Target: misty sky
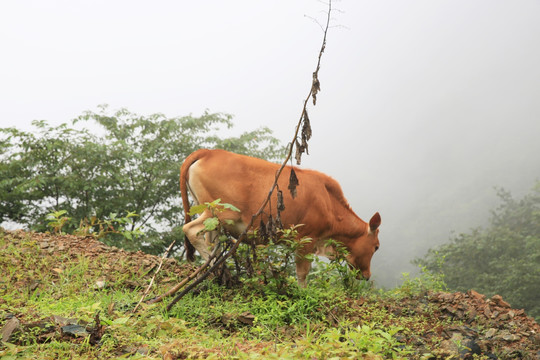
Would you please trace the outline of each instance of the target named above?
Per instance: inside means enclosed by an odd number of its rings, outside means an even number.
[[[367,1],[346,0],[337,2],[319,76],[322,90],[316,107],[309,108],[313,131],[309,157],[304,158],[303,166],[326,172],[338,180],[356,213],[367,221],[376,210],[382,214],[381,249],[374,258],[374,277],[390,284],[403,271],[411,271],[409,259],[423,254],[428,247],[448,240],[451,231],[465,231],[488,218],[490,207],[497,205],[494,186],[503,187],[522,195],[540,175],[540,2],[536,0]],[[66,122],[104,102],[114,109],[123,107],[143,115],[160,112],[170,116],[199,115],[204,111],[232,113],[238,132],[268,126],[284,144],[290,141],[311,81],[323,33],[314,19],[324,22],[326,6],[317,0],[279,1],[21,1],[0,2],[0,127],[14,126],[28,130],[33,119],[47,119],[53,124]]]

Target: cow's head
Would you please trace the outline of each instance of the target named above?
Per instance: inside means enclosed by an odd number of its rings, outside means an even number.
[[[379,227],[381,223],[381,218],[379,213],[377,212],[371,218],[367,227],[367,231],[363,235],[358,238],[351,244],[349,249],[350,253],[347,257],[348,262],[356,269],[360,271],[359,277],[362,277],[367,280],[371,277],[370,265],[373,254],[378,250],[379,246],[379,238],[378,240]]]

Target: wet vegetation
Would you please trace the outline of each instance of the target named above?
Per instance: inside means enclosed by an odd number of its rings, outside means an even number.
[[[226,287],[216,284],[216,279],[210,279],[175,305],[170,312],[166,311],[167,301],[150,305],[144,303],[137,313],[132,311],[157,268],[160,259],[152,255],[109,247],[91,237],[1,231],[0,236],[0,271],[4,275],[0,283],[0,325],[2,340],[0,355],[3,359],[98,358],[184,359],[188,358],[291,359],[369,358],[374,359],[433,359],[461,356],[465,358],[516,358],[534,359],[538,348],[540,326],[521,310],[513,309],[500,297],[487,298],[477,292],[457,293],[444,292],[444,282],[428,273],[418,279],[406,279],[402,287],[389,291],[376,290],[370,283],[360,281],[345,288],[343,278],[332,265],[318,264],[305,289],[299,288],[290,273],[280,285],[261,276],[242,280],[242,284]],[[168,258],[156,278],[156,285],[151,289],[150,298],[162,293],[193,270],[192,266]]]

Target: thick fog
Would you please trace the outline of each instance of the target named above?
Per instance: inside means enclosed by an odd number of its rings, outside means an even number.
[[[340,182],[353,209],[366,221],[378,210],[382,215],[381,249],[373,258],[374,279],[388,287],[397,283],[401,272],[415,271],[409,260],[423,255],[428,248],[447,241],[451,235],[485,224],[497,200],[495,187],[502,187],[521,197],[540,177],[540,3],[534,0],[370,1],[347,0],[334,3],[331,28],[319,75],[322,90],[316,107],[309,108],[313,131],[310,152],[301,165],[328,173]],[[308,91],[323,33],[317,22],[324,22],[326,5],[316,0],[290,1],[113,1],[69,1],[1,2],[0,7],[0,102],[0,125],[29,129],[32,119],[48,119],[53,125],[68,121],[86,110],[96,110],[96,105],[106,103],[113,109],[124,107],[141,114],[160,112],[170,116],[200,114],[205,110],[234,114],[236,133],[268,125],[285,144],[290,141]]]

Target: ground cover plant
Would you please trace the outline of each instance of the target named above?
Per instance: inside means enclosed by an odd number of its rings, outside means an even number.
[[[95,358],[166,359],[200,358],[261,359],[273,358],[306,359],[355,358],[388,359],[434,359],[460,355],[466,358],[536,358],[540,329],[536,322],[521,310],[510,308],[501,297],[486,298],[476,292],[452,293],[441,291],[441,282],[435,278],[410,279],[400,288],[389,291],[378,290],[369,283],[346,289],[336,271],[324,264],[318,264],[306,289],[298,288],[292,275],[284,278],[285,285],[278,287],[271,282],[255,281],[228,288],[218,285],[211,279],[185,297],[167,313],[165,302],[148,305],[144,301],[136,314],[132,312],[157,268],[160,258],[140,252],[131,252],[107,246],[93,238],[68,235],[1,231],[0,236],[0,273],[0,326],[2,339],[0,355],[3,359],[54,358],[91,359]],[[158,274],[150,296],[161,294],[193,270],[193,266],[167,258]]]

